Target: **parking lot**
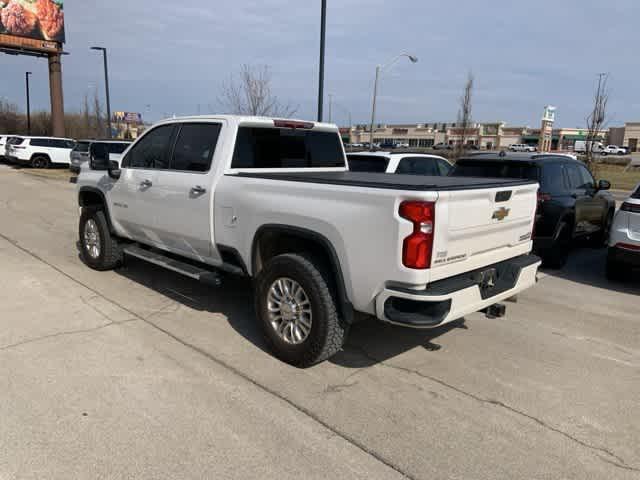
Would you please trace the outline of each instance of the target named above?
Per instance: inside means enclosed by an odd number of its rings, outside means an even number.
[[[229,278],[217,289],[132,259],[119,271],[99,273],[83,266],[76,249],[78,212],[72,183],[0,165],[0,471],[0,478],[312,478],[511,479],[516,478],[617,479],[640,478],[640,282],[612,284],[604,278],[605,250],[577,249],[563,271],[542,271],[539,283],[508,305],[506,318],[488,319],[478,312],[442,329],[413,332],[372,321],[355,325],[344,350],[329,361],[306,370],[292,368],[267,354],[254,319],[249,282]]]

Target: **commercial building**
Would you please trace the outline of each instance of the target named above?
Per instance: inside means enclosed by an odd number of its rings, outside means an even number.
[[[515,144],[526,144],[538,146],[540,139],[540,128],[509,126],[504,122],[492,122],[488,123],[474,123],[465,130],[455,123],[395,124],[391,125],[379,124],[374,127],[373,143],[407,143],[411,147],[430,147],[435,144],[442,143],[454,146],[460,144],[464,137],[464,143],[468,145],[474,145],[484,149],[503,149]],[[576,141],[587,139],[587,129],[571,128],[554,128],[551,135],[551,150],[573,150]],[[356,125],[343,131],[343,138],[350,143],[369,143],[371,138],[369,125]],[[598,137],[603,142],[607,139],[608,131],[601,131]],[[640,134],[640,123],[626,125],[635,125],[637,130],[635,134],[636,144]]]
[[[631,152],[636,152],[640,151],[640,122],[627,122],[624,128],[624,132],[622,146],[628,147]]]

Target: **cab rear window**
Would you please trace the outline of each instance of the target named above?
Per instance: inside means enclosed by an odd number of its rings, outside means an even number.
[[[477,160],[467,161],[461,161],[457,162],[453,170],[450,175],[457,177],[503,178],[512,178],[521,179],[538,180],[539,176],[538,169],[533,165],[521,162],[491,161],[481,161]]]
[[[309,130],[282,128],[239,127],[232,163],[232,168],[256,168],[260,169],[277,168],[302,168],[345,167],[345,160],[339,135],[335,132],[322,132]]]

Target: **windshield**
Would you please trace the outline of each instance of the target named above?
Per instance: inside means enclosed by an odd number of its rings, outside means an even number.
[[[325,132],[308,130],[249,127],[240,127],[238,131],[235,149],[231,168],[302,168],[345,167],[345,160],[340,138],[337,132]]]
[[[538,180],[538,170],[535,166],[522,162],[490,161],[469,160],[465,161],[464,160],[457,162],[450,175],[458,177],[504,178],[510,178]]]
[[[638,185],[637,189],[631,194],[631,198],[636,199],[640,199],[640,185]]]
[[[348,163],[348,167],[350,171],[365,172],[372,172],[385,173],[389,162],[389,158],[375,155],[347,155]]]

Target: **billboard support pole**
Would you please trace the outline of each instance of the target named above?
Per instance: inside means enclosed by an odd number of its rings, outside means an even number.
[[[30,137],[31,133],[31,125],[30,102],[30,93],[29,76],[33,73],[31,72],[25,72],[26,90],[26,99],[27,121],[27,128],[28,134]]]
[[[50,89],[51,111],[52,135],[59,137],[65,137],[64,108],[62,82],[62,76],[61,57],[60,53],[53,53],[48,55]]]

